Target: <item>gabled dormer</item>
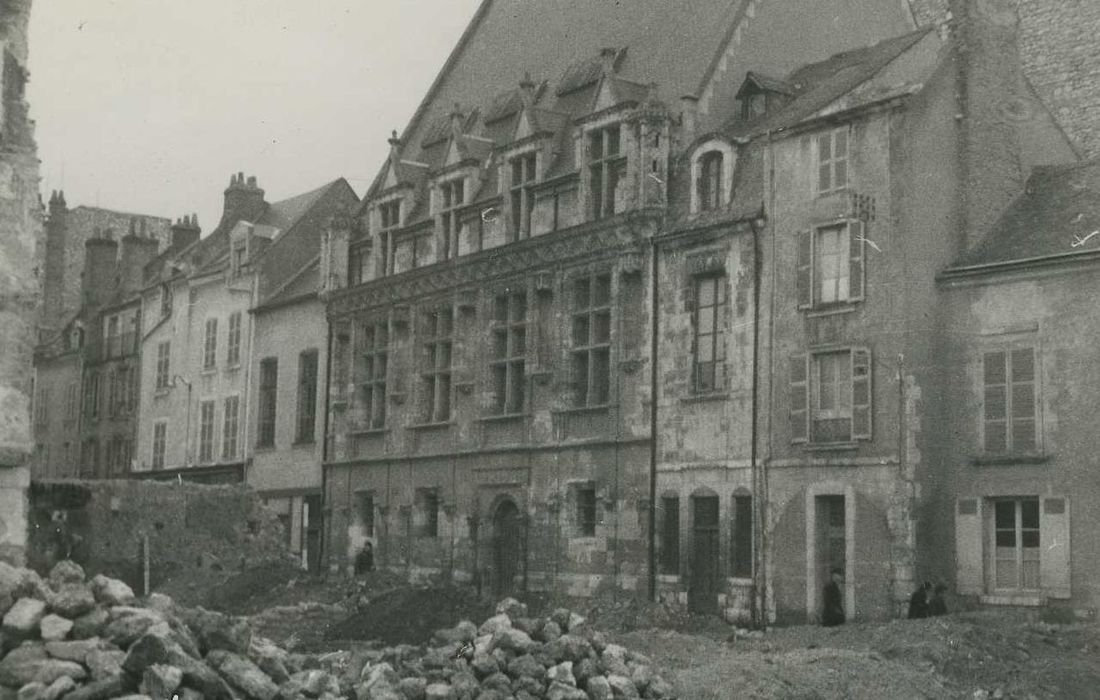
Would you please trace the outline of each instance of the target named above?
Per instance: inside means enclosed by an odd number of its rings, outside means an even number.
[[[418,203],[421,192],[429,177],[429,164],[402,159],[402,143],[395,130],[389,140],[390,154],[382,179],[375,191],[368,196],[364,210],[366,227],[370,236],[377,242],[370,247],[372,255],[371,278],[394,274],[394,247],[398,233],[406,224],[412,211]]]
[[[796,94],[796,86],[782,80],[774,78],[755,72],[749,71],[736,94],[736,98],[739,106],[741,120],[747,122],[759,118],[780,108],[792,97]]]
[[[472,201],[482,169],[487,166],[493,150],[492,140],[470,132],[477,119],[475,114],[466,115],[457,103],[449,114],[450,134],[447,140],[442,163],[431,174],[429,195],[430,212],[434,225],[434,240],[425,241],[425,246],[415,242],[417,249],[423,248],[426,254],[423,261],[417,260],[419,264],[448,260],[458,257],[463,217],[462,210]]]

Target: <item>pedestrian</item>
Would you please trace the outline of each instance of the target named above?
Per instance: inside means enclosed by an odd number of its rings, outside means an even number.
[[[355,574],[360,575],[373,570],[373,544],[368,540],[358,554],[355,561]]]
[[[936,616],[945,615],[947,612],[946,602],[944,596],[947,587],[944,583],[938,582],[935,586],[928,607],[928,612],[930,616]]]
[[[842,601],[842,597],[840,584],[843,583],[843,571],[839,568],[834,568],[831,573],[831,580],[824,588],[824,607],[822,617],[822,625],[828,627],[840,625],[845,622],[845,614]]]
[[[924,618],[929,616],[929,606],[932,590],[932,586],[930,582],[924,581],[910,597],[908,612],[908,619],[917,619]]]

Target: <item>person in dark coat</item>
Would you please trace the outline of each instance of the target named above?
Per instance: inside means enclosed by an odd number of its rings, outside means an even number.
[[[371,542],[367,541],[357,556],[355,562],[355,571],[357,575],[371,571],[373,568],[373,546]]]
[[[930,582],[924,581],[910,597],[908,612],[908,619],[917,619],[929,617],[929,605],[932,593],[932,586]]]
[[[946,602],[944,596],[946,589],[946,585],[941,582],[936,584],[928,605],[928,614],[931,616],[938,616],[947,614]]]
[[[822,617],[822,624],[829,627],[843,624],[846,620],[843,605],[843,599],[840,585],[843,581],[843,571],[838,568],[832,570],[830,582],[824,588],[824,607]]]

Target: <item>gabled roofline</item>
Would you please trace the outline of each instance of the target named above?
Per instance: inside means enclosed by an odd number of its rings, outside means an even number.
[[[274,299],[293,283],[303,276],[314,264],[319,264],[321,255],[318,254],[300,268],[292,275],[268,295],[267,299],[249,310],[253,314],[262,311],[279,307],[300,298],[305,298],[312,295],[316,295],[316,291],[306,294],[298,295],[287,300],[269,301]]]

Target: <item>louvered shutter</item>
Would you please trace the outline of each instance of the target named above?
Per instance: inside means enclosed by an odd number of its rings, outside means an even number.
[[[813,236],[812,231],[802,231],[797,234],[796,292],[798,308],[803,309],[811,307],[813,302],[812,289],[812,266]]]
[[[856,220],[849,223],[849,246],[850,250],[849,271],[849,301],[863,300],[865,292],[865,225],[863,221]]]
[[[1070,514],[1069,499],[1065,497],[1043,497],[1040,524],[1040,584],[1044,593],[1050,597],[1066,599],[1071,597],[1070,525]]]
[[[809,442],[809,385],[808,356],[803,354],[790,357],[790,404],[789,411],[791,435],[792,442],[800,443]]]
[[[872,393],[871,354],[869,350],[864,348],[853,348],[851,355],[852,405],[852,440],[870,440],[872,436]]]
[[[981,500],[976,498],[957,499],[955,513],[955,533],[956,589],[958,594],[977,595],[983,593],[983,561]]]

